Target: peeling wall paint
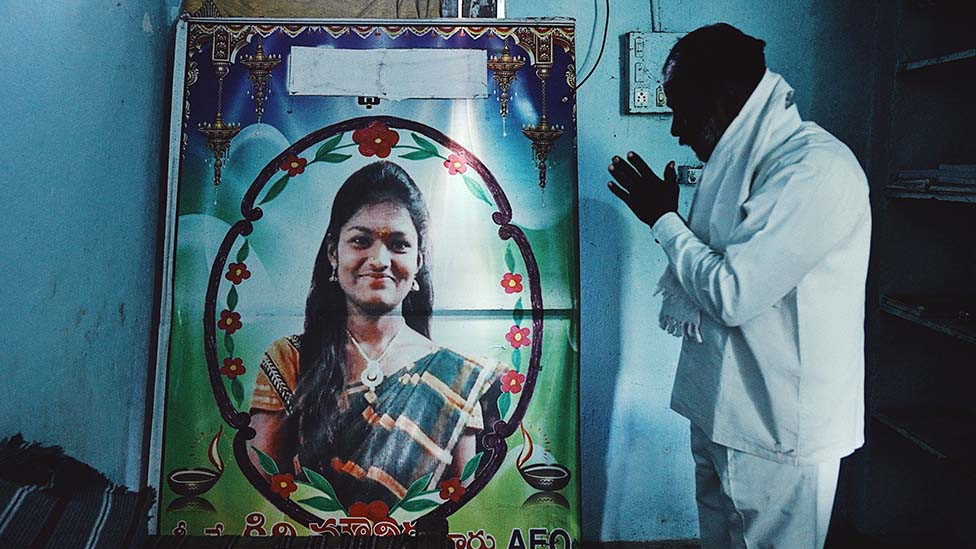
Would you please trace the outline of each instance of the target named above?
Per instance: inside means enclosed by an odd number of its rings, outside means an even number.
[[[142,24],[142,28],[143,32],[150,35],[154,33],[154,28],[152,23],[152,19],[148,12],[143,15]]]

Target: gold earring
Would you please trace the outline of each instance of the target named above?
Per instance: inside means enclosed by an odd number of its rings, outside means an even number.
[[[411,291],[420,291],[421,288],[417,278],[414,278],[411,287]]]

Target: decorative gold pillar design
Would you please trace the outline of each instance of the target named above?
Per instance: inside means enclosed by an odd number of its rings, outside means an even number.
[[[533,67],[541,83],[542,106],[539,121],[535,124],[523,125],[522,132],[532,143],[533,158],[536,163],[539,174],[539,188],[544,191],[547,183],[547,159],[557,140],[564,132],[564,126],[549,123],[547,112],[547,81],[552,73],[553,61],[553,32],[542,33],[525,28],[518,28],[514,34],[517,42],[528,54]]]
[[[500,55],[488,59],[487,66],[492,72],[492,76],[498,87],[500,92],[500,113],[503,120],[507,118],[508,114],[508,109],[509,91],[511,83],[515,80],[517,71],[525,64],[525,60],[520,56],[512,56],[506,39]]]
[[[264,103],[269,91],[272,72],[282,61],[280,54],[265,55],[262,42],[259,37],[255,54],[242,56],[241,62],[249,71],[249,78],[253,85],[253,94],[256,104],[257,121],[260,122],[264,111]]]
[[[204,122],[199,124],[198,129],[204,136],[214,155],[214,176],[213,180],[215,187],[220,185],[223,164],[232,139],[239,133],[241,128],[239,123],[227,122],[223,120],[222,106],[223,86],[224,77],[229,73],[233,58],[241,47],[246,44],[249,36],[246,27],[236,28],[233,32],[226,27],[220,26],[214,28],[211,58],[217,80],[217,105],[215,118],[213,122]]]

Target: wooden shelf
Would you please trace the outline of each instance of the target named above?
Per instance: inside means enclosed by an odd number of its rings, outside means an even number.
[[[887,188],[886,195],[892,198],[905,199],[932,200],[965,203],[976,203],[976,194],[956,194],[934,193],[922,191],[914,191],[899,189]]]
[[[881,310],[887,313],[950,336],[968,343],[976,345],[976,322],[968,320],[960,320],[951,318],[923,317],[904,310],[918,304],[909,298],[883,296],[881,306]]]
[[[976,457],[976,445],[971,443],[976,437],[976,415],[965,410],[949,408],[945,409],[887,409],[875,411],[873,417],[924,450],[940,458],[961,461],[967,461]]]
[[[913,61],[899,63],[898,68],[899,72],[908,72],[965,60],[970,59],[976,59],[976,49],[969,49],[944,55]]]

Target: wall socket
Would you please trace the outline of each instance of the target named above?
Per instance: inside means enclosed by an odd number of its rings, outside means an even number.
[[[628,113],[672,114],[666,105],[666,99],[663,88],[661,69],[668,54],[681,35],[680,33],[651,32],[631,32],[626,35],[628,47],[625,81]]]
[[[646,88],[635,88],[633,102],[635,107],[647,107],[649,102],[649,90]]]
[[[701,177],[703,169],[703,164],[698,163],[687,165],[678,165],[677,170],[677,183],[683,185],[697,185]]]

